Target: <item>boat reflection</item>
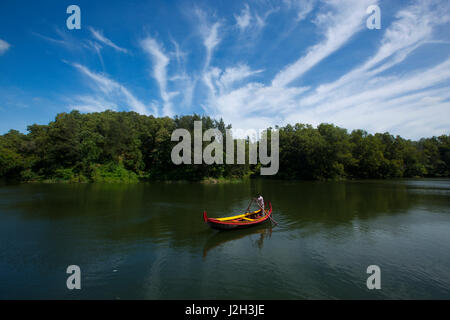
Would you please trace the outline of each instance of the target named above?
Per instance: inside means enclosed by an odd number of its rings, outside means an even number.
[[[203,258],[205,259],[209,252],[213,251],[217,248],[230,242],[240,240],[244,238],[253,236],[254,235],[259,235],[257,239],[255,240],[252,239],[252,245],[261,249],[263,246],[265,238],[271,238],[272,234],[272,224],[264,224],[266,225],[257,226],[247,229],[242,229],[230,231],[217,231],[211,236],[207,240],[203,248]]]

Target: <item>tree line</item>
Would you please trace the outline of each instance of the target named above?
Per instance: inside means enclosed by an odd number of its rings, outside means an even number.
[[[117,112],[109,111],[83,114],[77,111],[57,114],[55,120],[46,125],[33,124],[27,127],[27,135],[12,129],[0,137],[0,179],[23,181],[115,182],[130,182],[164,180],[185,180],[196,181],[208,179],[240,179],[246,177],[259,176],[260,164],[222,164],[174,165],[171,160],[172,148],[178,143],[170,140],[174,129],[183,128],[193,132],[195,121],[202,121],[202,131],[213,128],[220,130],[225,137],[225,130],[232,127],[222,121],[206,116],[193,115],[170,118],[140,115],[134,112]],[[274,128],[279,131],[279,173],[271,178],[321,180],[340,179],[423,177],[450,177],[450,134],[413,141],[386,133],[370,134],[362,130],[351,131],[329,124],[320,124],[317,128],[303,123]],[[248,138],[245,142],[248,148]]]

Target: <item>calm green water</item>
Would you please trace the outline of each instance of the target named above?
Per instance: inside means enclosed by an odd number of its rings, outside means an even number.
[[[136,185],[64,184],[59,185],[33,184],[0,186],[0,298],[123,299],[420,299],[450,299],[450,180],[419,180],[340,182],[291,182],[258,180],[237,184],[210,185],[196,184],[140,184]],[[202,221],[202,212],[206,209],[211,217],[238,213],[247,207],[250,196],[260,190],[268,201],[272,201],[277,226],[266,225],[250,229],[220,232],[209,229]],[[77,264],[81,269],[81,290],[69,291],[66,287],[66,267]],[[378,265],[381,270],[381,290],[367,290],[368,265]]]

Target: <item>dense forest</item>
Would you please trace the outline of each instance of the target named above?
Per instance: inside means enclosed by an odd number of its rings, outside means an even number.
[[[179,127],[193,132],[194,121],[202,121],[203,130],[217,128],[224,134],[228,126],[222,121],[196,115],[171,118],[157,118],[130,112],[107,111],[99,113],[83,114],[77,111],[59,114],[49,125],[30,124],[27,135],[13,129],[0,137],[0,179],[23,181],[113,182],[131,182],[161,180],[188,180],[195,181],[209,179],[227,180],[258,176],[260,164],[229,165],[223,164],[174,165],[171,160],[171,150],[178,142],[171,141],[171,133]],[[450,173],[450,134],[413,141],[386,133],[369,134],[362,130],[348,131],[330,124],[320,124],[317,128],[302,123],[278,128],[280,148],[278,174],[265,178],[318,180],[339,179],[421,177],[448,177]]]

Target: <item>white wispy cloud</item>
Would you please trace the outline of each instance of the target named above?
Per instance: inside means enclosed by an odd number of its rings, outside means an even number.
[[[241,31],[243,31],[248,27],[250,26],[250,21],[251,23],[252,17],[250,11],[249,5],[245,3],[244,8],[239,15],[234,15],[236,22],[236,24]]]
[[[351,39],[352,36],[364,27],[363,21],[366,16],[365,10],[369,4],[377,4],[377,1],[371,0],[331,0],[326,2],[325,10],[317,15],[315,21],[319,28],[323,30],[324,38],[322,41],[308,49],[306,54],[293,63],[286,67],[277,74],[272,83],[275,86],[285,86],[291,83],[331,54],[340,48]]]
[[[93,50],[97,55],[102,66],[103,70],[105,70],[105,67],[103,57],[101,52],[102,46],[98,43],[94,41],[88,40],[82,44],[87,48]]]
[[[101,112],[107,110],[112,110],[116,111],[118,108],[117,104],[113,101],[107,100],[100,96],[84,95],[77,95],[68,101],[69,109],[73,110],[77,110],[83,112]]]
[[[214,51],[221,41],[221,38],[219,34],[219,29],[223,24],[219,21],[211,22],[206,12],[198,8],[195,8],[194,13],[198,21],[197,26],[204,46],[206,50],[206,56],[203,70],[207,70],[210,65],[213,54]]]
[[[95,39],[101,43],[114,49],[120,52],[124,53],[128,53],[128,50],[124,48],[120,47],[113,42],[109,39],[104,36],[102,31],[94,29],[93,27],[89,27],[89,29]]]
[[[262,72],[264,70],[251,70],[248,65],[237,65],[239,66],[226,68],[225,70],[215,67],[211,68],[203,74],[203,79],[210,92],[210,98],[215,99],[219,95],[227,94],[233,89],[235,84],[241,82],[251,76]]]
[[[163,102],[163,115],[168,116],[174,116],[173,105],[171,99],[179,92],[169,92],[167,88],[167,68],[171,59],[165,54],[163,47],[154,39],[149,37],[141,41],[141,45],[143,49],[149,56],[153,63],[152,75],[157,82],[160,90],[160,95]]]
[[[249,77],[256,74],[263,72],[263,70],[251,70],[249,66],[244,64],[242,64],[235,67],[229,67],[225,69],[218,80],[219,84],[223,91],[230,89],[232,85]]]
[[[172,38],[171,37],[171,42],[175,48],[174,55],[177,61],[178,65],[181,65],[185,60],[187,56],[187,53],[182,51],[178,42]]]
[[[10,44],[7,42],[1,39],[0,40],[0,55],[4,54],[10,47]]]
[[[215,22],[212,26],[209,31],[210,32],[205,33],[205,35],[203,43],[206,48],[207,52],[206,51],[205,70],[210,64],[213,52],[216,47],[220,42],[220,39],[218,34],[218,30],[220,26],[220,22]]]
[[[333,92],[329,97],[314,108],[314,112],[324,114],[346,109],[352,107],[357,107],[369,104],[373,107],[373,112],[378,112],[384,105],[392,99],[408,95],[424,89],[431,88],[450,79],[450,59],[431,68],[401,76],[392,76],[380,77],[373,81],[361,86],[358,90],[353,86],[341,87],[337,92]]]
[[[93,52],[98,56],[104,70],[104,63],[103,58],[101,53],[102,45],[99,43],[90,39],[82,39],[75,37],[69,32],[67,32],[62,29],[55,27],[55,35],[50,36],[46,35],[36,32],[30,32],[35,36],[48,42],[54,44],[63,48],[70,52],[78,54],[83,54],[86,49]]]
[[[92,71],[85,66],[77,63],[72,63],[71,65],[88,78],[94,93],[90,95],[84,95],[76,96],[74,102],[70,103],[70,108],[85,111],[101,111],[107,109],[116,109],[119,104],[125,105],[135,112],[142,114],[151,114],[148,110],[149,108],[131,93],[131,91],[121,84],[107,76],[103,74],[97,73]],[[157,116],[157,110],[153,109],[153,114]]]
[[[311,12],[314,8],[315,5],[317,1],[315,0],[283,0],[284,3],[289,9],[296,10],[297,16],[296,21],[299,22],[305,19]]]
[[[270,6],[261,10],[252,9],[246,2],[243,8],[239,14],[234,14],[235,23],[235,27],[239,29],[241,33],[245,32],[245,31],[252,34],[256,34],[260,32],[266,24],[268,17],[279,10],[279,7]]]
[[[43,35],[43,34],[36,32],[31,32],[31,34],[47,41],[48,42],[58,45],[70,51],[78,51],[81,49],[82,45],[79,44],[83,42],[81,42],[77,39],[73,37],[67,32],[65,32],[59,28],[55,28],[55,32],[58,37],[56,38],[52,36]]]
[[[308,89],[306,88],[288,88],[269,86],[256,82],[246,82],[252,77],[263,72],[263,70],[253,70],[247,65],[241,64],[234,67],[229,67],[223,70],[217,67],[210,68],[209,71],[204,73],[203,80],[209,91],[208,100],[204,108],[208,113],[214,116],[224,118],[228,123],[232,123],[237,128],[247,128],[251,124],[249,128],[258,129],[263,129],[277,121],[282,122],[281,112],[278,116],[277,114],[282,107],[291,107],[295,106],[300,95]]]

